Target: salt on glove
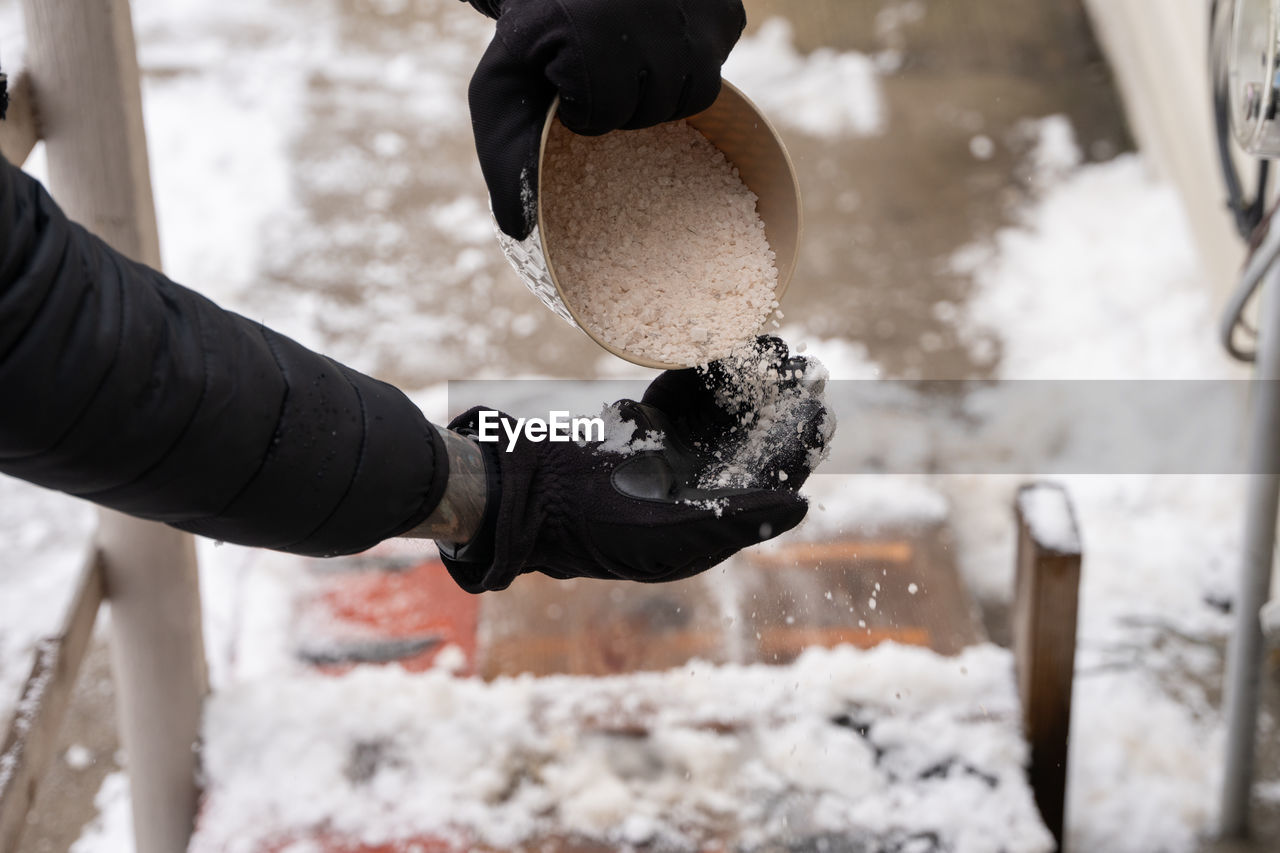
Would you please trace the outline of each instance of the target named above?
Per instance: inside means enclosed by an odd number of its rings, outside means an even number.
[[[720,92],[720,69],[745,26],[746,18],[741,0],[468,0],[480,11],[497,19],[497,30],[470,83],[469,100],[477,151],[497,222],[503,231],[518,240],[527,237],[536,222],[537,164],[542,125],[555,95],[560,95],[560,118],[571,131],[588,135],[646,127],[691,115],[710,107]]]
[[[663,373],[640,402],[625,400],[615,405],[623,418],[636,426],[635,438],[661,434],[661,447],[623,454],[605,449],[599,443],[533,442],[521,436],[510,450],[493,443],[482,443],[490,476],[490,498],[481,532],[462,549],[441,545],[442,560],[458,584],[469,592],[504,589],[521,573],[537,571],[556,578],[587,577],[659,582],[683,579],[705,571],[741,549],[790,530],[804,518],[808,503],[796,493],[832,435],[820,394],[798,395],[789,420],[762,444],[760,433],[744,429],[741,413],[724,409],[723,372],[690,369]],[[757,460],[749,483],[724,483],[717,474],[750,437],[768,458]],[[784,356],[770,373],[780,383],[799,383],[805,361]],[[449,427],[468,435],[477,433],[482,409],[476,407],[453,421]]]
[[[783,487],[798,491],[824,453],[834,433],[835,419],[824,403],[826,369],[801,355],[792,355],[784,341],[774,336],[760,336],[750,345],[703,368],[664,371],[647,388],[641,402],[668,414],[680,435],[706,457],[702,481],[757,488]]]

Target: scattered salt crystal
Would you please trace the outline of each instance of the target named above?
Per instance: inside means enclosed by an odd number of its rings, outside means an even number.
[[[726,500],[705,499],[701,500],[691,500],[683,502],[687,505],[698,508],[712,511],[717,518],[722,517],[727,504]],[[762,525],[762,530],[768,525]],[[767,538],[763,533],[762,537]]]
[[[465,669],[467,664],[466,655],[460,646],[451,643],[441,648],[432,662],[432,668],[451,673],[458,673]]]
[[[908,584],[907,590],[910,595],[915,595],[918,591],[918,586],[915,582]]]
[[[73,744],[67,748],[64,757],[65,762],[71,769],[79,771],[88,768],[93,762],[93,753],[86,747],[80,744]]]
[[[665,436],[660,431],[650,431],[637,436],[638,425],[624,417],[617,404],[605,406],[600,415],[604,423],[604,440],[596,446],[597,452],[604,452],[627,456],[644,451],[662,449]],[[584,446],[588,443],[585,438],[579,439],[579,444]]]
[[[970,152],[976,159],[983,160],[988,160],[993,156],[995,148],[994,143],[991,138],[985,135],[979,134],[971,138],[969,144]]]
[[[733,167],[707,139],[682,121],[650,128],[588,137],[573,134],[556,122],[548,139],[541,189],[547,245],[565,299],[592,333],[630,353],[668,363],[695,365],[722,357],[756,334],[774,307],[777,270],[755,205],[757,198],[741,181]]]
[[[625,819],[622,826],[622,837],[629,845],[642,845],[648,843],[657,833],[658,828],[654,820],[646,815],[632,814]]]
[[[798,436],[807,451],[807,467],[812,472],[825,460],[835,427],[834,417],[822,406],[827,372],[820,362],[810,358],[801,377],[789,376],[778,363],[776,355],[753,344],[736,350],[718,365],[727,379],[716,388],[716,402],[723,409],[737,416],[733,441],[727,444],[728,456],[709,468],[700,479],[700,485],[706,488],[760,487],[770,485],[759,480],[762,474],[773,475],[769,464],[774,464],[780,446],[794,445]],[[817,441],[812,445],[806,435],[816,429]],[[777,480],[787,480],[786,472],[778,470]],[[812,424],[816,412],[822,412],[820,422]]]

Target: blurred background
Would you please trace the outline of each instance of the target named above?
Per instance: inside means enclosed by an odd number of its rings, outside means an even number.
[[[772,118],[792,152],[803,190],[806,232],[780,335],[824,362],[835,379],[1216,379],[1242,377],[1213,337],[1219,302],[1241,254],[1226,228],[1212,159],[1204,52],[1205,5],[997,0],[747,0],[749,28],[723,71]],[[858,778],[892,832],[844,803],[841,819],[864,830],[863,847],[819,846],[836,835],[782,829],[753,849],[1043,850],[1046,841],[1017,779],[1021,748],[995,739],[974,773],[928,772],[976,737],[965,727],[985,715],[1017,733],[1012,681],[1013,494],[1028,476],[820,474],[811,480],[811,517],[789,542],[847,546],[847,552],[781,552],[793,575],[779,582],[766,559],[740,561],[672,591],[638,593],[524,580],[477,605],[456,602],[440,587],[342,587],[336,567],[201,541],[206,651],[214,687],[201,850],[419,849],[402,840],[433,829],[431,809],[393,805],[436,782],[409,745],[363,734],[344,711],[427,740],[436,705],[418,721],[400,705],[426,688],[342,657],[342,621],[360,608],[371,636],[417,606],[453,607],[484,626],[477,643],[407,648],[432,675],[656,671],[697,659],[709,693],[735,664],[778,663],[796,669],[823,708],[822,668],[908,704],[865,702],[892,725],[895,713],[932,747],[915,788],[872,760]],[[611,358],[527,293],[498,250],[470,134],[465,87],[493,24],[456,0],[133,0],[133,14],[165,271],[174,279],[321,352],[404,388],[435,422],[471,402],[448,399],[451,379],[646,378],[651,373]],[[1242,518],[1243,477],[1065,476],[1084,541],[1067,819],[1074,850],[1198,851],[1213,828],[1222,723],[1220,685]],[[114,740],[113,689],[100,625],[49,776],[20,850],[92,853],[130,849],[125,757]],[[36,640],[56,625],[94,517],[84,504],[0,478],[0,722],[15,702]],[[625,808],[558,817],[578,834],[604,833],[612,847],[674,844],[661,808],[614,838]],[[1262,832],[1278,831],[1280,764],[1273,738],[1264,743],[1257,793]],[[431,562],[432,546],[415,544],[347,565],[361,577]],[[25,47],[17,2],[0,0],[0,61],[21,68]],[[791,749],[765,761],[781,778],[810,779],[838,771]],[[324,846],[303,831],[323,824],[382,847]],[[808,645],[858,647],[860,657],[794,661]],[[696,703],[665,684],[635,688],[655,702]],[[695,779],[669,797],[694,801],[726,782]],[[338,768],[306,763],[328,732]],[[767,823],[755,803],[727,802],[722,813]],[[279,797],[331,807],[328,817],[290,812]],[[882,640],[929,657],[868,657]],[[381,719],[378,697],[399,691],[399,718]],[[338,664],[340,686],[314,683],[316,667]],[[839,442],[860,441],[857,415],[841,420]],[[636,648],[674,624],[685,640]],[[724,681],[726,695],[744,700],[759,687]],[[293,752],[262,746],[305,731]],[[475,709],[506,699],[457,693]],[[888,577],[897,553],[914,574]],[[45,176],[39,147],[24,168]],[[611,637],[610,614],[635,636]],[[996,826],[966,825],[987,808]],[[952,728],[929,728],[939,706]],[[605,649],[574,658],[573,642]],[[819,574],[839,563],[838,582]]]

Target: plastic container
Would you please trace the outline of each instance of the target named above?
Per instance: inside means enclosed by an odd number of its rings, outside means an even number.
[[[802,228],[802,211],[799,187],[792,161],[778,134],[762,113],[740,90],[725,81],[718,99],[710,108],[685,120],[705,137],[736,167],[744,184],[758,196],[757,211],[763,222],[778,273],[776,298],[780,304],[794,274]],[[500,231],[497,236],[504,253],[528,288],[551,310],[583,331],[605,350],[630,362],[657,369],[671,369],[690,366],[662,362],[618,348],[595,335],[580,322],[574,307],[564,296],[554,269],[555,247],[546,245],[542,201],[539,197],[537,230],[525,241],[516,241]],[[543,128],[539,158],[539,175],[545,175],[546,143],[558,110],[558,99],[551,107]]]

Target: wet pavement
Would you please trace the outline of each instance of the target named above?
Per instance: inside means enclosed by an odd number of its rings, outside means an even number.
[[[1104,159],[1129,145],[1119,105],[1083,13],[1076,4],[1024,4],[1011,1],[889,4],[827,0],[799,5],[759,0],[747,3],[752,30],[775,13],[789,17],[801,50],[825,47],[876,54],[883,67],[897,67],[879,78],[888,114],[884,133],[830,140],[783,128],[801,180],[807,222],[800,264],[784,305],[788,321],[815,335],[860,340],[888,377],[953,378],[986,375],[999,358],[998,347],[962,346],[953,324],[970,282],[951,268],[954,252],[993,233],[1030,191],[1019,165],[1032,142],[1024,121],[1054,114],[1069,116],[1083,151]],[[396,384],[415,389],[446,379],[512,370],[564,377],[590,376],[603,354],[524,292],[483,227],[484,195],[468,127],[450,109],[465,90],[466,74],[438,52],[483,48],[488,25],[441,3],[374,4],[343,0],[333,32],[350,63],[310,74],[305,90],[307,129],[293,140],[291,184],[304,210],[276,230],[266,280],[247,298],[250,305],[286,329],[301,305],[316,346]],[[423,91],[423,79],[452,87],[448,96]]]
[[[959,342],[953,321],[970,290],[970,279],[952,269],[951,258],[961,248],[989,237],[1031,193],[1020,165],[1031,144],[1025,121],[1061,113],[1070,119],[1084,153],[1103,160],[1130,146],[1120,106],[1079,3],[1026,4],[1011,0],[942,3],[818,2],[802,4],[761,0],[747,4],[755,22],[779,13],[791,20],[798,48],[808,50],[824,46],[876,55],[898,67],[879,78],[888,113],[883,134],[832,142],[783,131],[800,173],[805,202],[806,230],[799,271],[786,306],[787,317],[817,335],[845,337],[863,343],[888,377],[939,379],[987,376],[999,358],[998,346],[970,347]]]

